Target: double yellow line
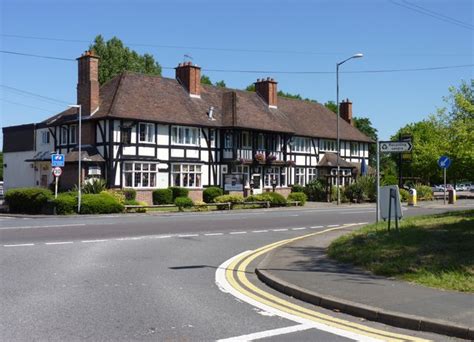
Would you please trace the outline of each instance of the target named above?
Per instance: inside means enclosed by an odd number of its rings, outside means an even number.
[[[249,281],[246,275],[247,269],[250,263],[260,256],[280,246],[305,238],[341,228],[333,228],[295,238],[284,240],[264,246],[249,253],[236,258],[229,266],[226,270],[226,278],[228,282],[235,290],[248,297],[265,305],[289,314],[308,320],[335,328],[361,335],[385,341],[410,341],[423,342],[428,340],[413,337],[389,332],[372,328],[359,324],[329,316],[292,303],[266,292],[258,288]]]

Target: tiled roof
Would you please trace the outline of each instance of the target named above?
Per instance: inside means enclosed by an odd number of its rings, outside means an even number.
[[[278,97],[278,108],[274,109],[269,107],[256,93],[246,91],[206,85],[201,85],[201,98],[192,98],[176,80],[159,76],[152,76],[129,72],[125,72],[100,87],[100,109],[89,119],[97,119],[107,117],[142,120],[173,124],[205,126],[210,127],[234,127],[287,133],[306,136],[336,139],[336,115],[325,107],[317,103]],[[351,125],[340,119],[340,138],[346,140],[374,142]],[[56,124],[75,119],[75,109],[69,109],[45,121],[49,124]],[[210,107],[214,107],[213,114],[214,120],[209,119],[208,114]]]
[[[333,167],[337,166],[337,154],[335,153],[325,153],[323,158],[322,158],[318,164],[318,167]],[[348,162],[341,157],[340,159],[339,157],[339,166],[341,167],[352,168],[356,168],[356,165],[352,163]]]

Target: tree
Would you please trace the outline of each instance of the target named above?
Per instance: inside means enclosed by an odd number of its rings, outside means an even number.
[[[335,102],[331,101],[326,101],[328,102],[324,103],[324,106],[333,112],[337,114],[337,104],[336,106]]]
[[[155,61],[153,56],[147,53],[141,55],[125,46],[121,40],[116,37],[114,37],[107,41],[100,35],[95,37],[94,44],[89,46],[89,49],[94,51],[96,55],[100,57],[99,70],[99,80],[100,86],[117,75],[125,71],[132,71],[142,73],[149,75],[161,75],[162,68],[159,63]]]
[[[353,119],[354,125],[357,129],[373,140],[376,141],[378,137],[377,133],[377,129],[373,127],[370,119],[363,117],[359,118],[355,117]],[[376,144],[369,144],[369,165],[375,168],[376,164]],[[329,102],[324,105],[326,106]]]
[[[226,86],[226,84],[224,80],[220,80],[222,81],[218,81],[214,84],[216,85],[214,86],[221,87],[225,88]]]
[[[280,91],[277,92],[277,95],[280,97],[295,99],[307,101],[312,102],[318,103],[316,102],[318,101],[307,98],[305,98],[303,99],[300,94],[293,94],[286,92],[280,90]],[[244,89],[247,91],[255,92],[256,91],[254,82],[253,83],[249,85]]]
[[[203,74],[201,77],[200,82],[201,84],[212,85],[212,83],[209,77],[208,76]]]

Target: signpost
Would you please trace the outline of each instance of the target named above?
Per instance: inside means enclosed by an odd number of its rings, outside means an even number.
[[[65,161],[65,155],[63,154],[52,154],[51,157],[51,166],[54,167],[64,167]]]
[[[58,188],[58,178],[62,175],[62,171],[61,167],[64,167],[65,163],[65,156],[64,154],[54,153],[56,154],[51,154],[51,161],[52,173],[55,178],[55,198],[57,198]]]
[[[450,157],[445,156],[441,156],[438,161],[438,166],[442,168],[443,170],[444,186],[444,190],[443,203],[445,206],[446,202],[446,185],[447,187],[446,180],[446,169],[450,167],[451,163],[451,159],[448,158]]]
[[[62,173],[62,169],[59,167],[53,167],[52,169],[52,173],[55,178],[55,199],[57,198],[58,188],[58,180]]]
[[[411,152],[413,146],[411,142],[405,141],[400,142],[394,141],[381,141],[383,142],[379,142],[380,146],[380,151],[383,152]]]

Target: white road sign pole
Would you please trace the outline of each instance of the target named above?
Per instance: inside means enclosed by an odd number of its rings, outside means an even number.
[[[59,177],[55,176],[55,199],[57,198],[58,190],[58,178]]]
[[[443,168],[444,180],[444,189],[443,204],[446,205],[446,184],[447,186],[446,181],[446,168]]]
[[[376,185],[377,189],[376,202],[376,222],[378,223],[380,219],[380,170],[380,163],[379,152],[380,154],[379,147],[379,142],[377,138],[376,145],[377,145],[376,150]]]

